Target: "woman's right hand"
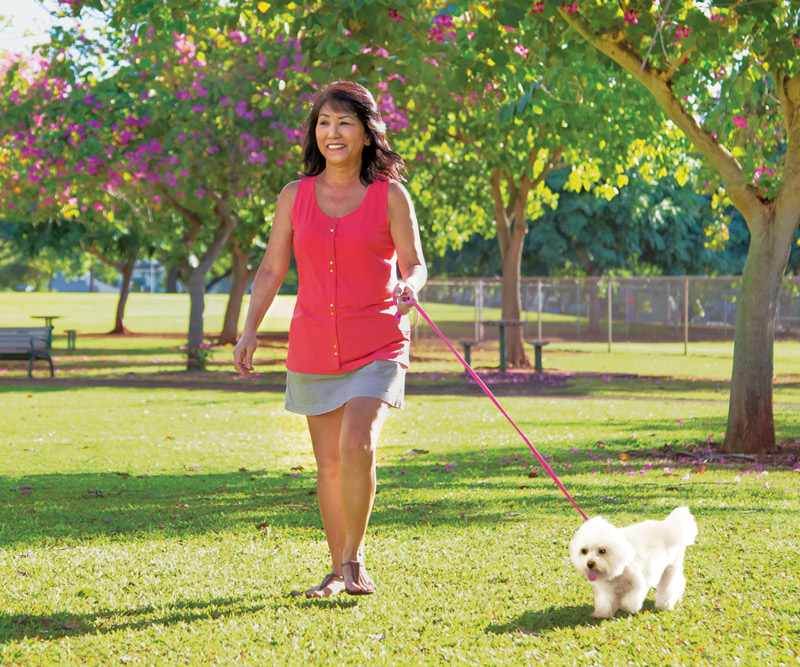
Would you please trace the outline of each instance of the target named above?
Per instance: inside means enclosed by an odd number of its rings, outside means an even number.
[[[253,368],[252,362],[254,353],[258,345],[255,332],[244,332],[235,347],[233,353],[234,367],[242,376],[249,376]]]

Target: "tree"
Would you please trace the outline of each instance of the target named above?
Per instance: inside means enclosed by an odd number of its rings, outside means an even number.
[[[261,226],[266,211],[291,173],[290,163],[297,158],[298,119],[303,111],[301,96],[305,82],[296,40],[286,36],[284,27],[293,18],[289,12],[274,12],[263,24],[255,25],[253,11],[243,12],[240,7],[209,2],[172,3],[169,7],[144,2],[70,3],[73,12],[77,14],[89,7],[107,11],[108,29],[90,39],[79,31],[57,28],[53,35],[53,78],[66,84],[39,112],[46,116],[48,133],[27,124],[25,134],[52,147],[66,137],[75,153],[62,161],[76,171],[85,164],[98,175],[95,190],[74,192],[71,183],[54,197],[55,203],[82,211],[104,205],[96,200],[101,193],[112,193],[121,202],[143,204],[161,239],[172,249],[171,257],[190,293],[191,306],[187,348],[187,368],[202,367],[203,313],[205,278],[242,218]],[[67,109],[85,108],[85,123],[67,123]],[[116,219],[121,205],[104,208],[107,219]],[[43,160],[34,177],[54,163]]]
[[[800,8],[796,3],[693,2],[675,3],[586,3],[556,6],[559,23],[566,28],[562,39],[574,42],[576,37],[586,41],[641,83],[655,107],[680,129],[703,160],[710,191],[718,184],[722,193],[742,213],[750,232],[750,243],[742,278],[742,294],[738,303],[729,412],[724,446],[727,450],[761,453],[775,448],[772,394],[774,326],[778,294],[800,220],[800,99],[800,58],[797,32]]]
[[[529,2],[454,2],[441,9],[433,3],[376,1],[369,6],[355,0],[338,2],[323,16],[308,18],[306,29],[311,38],[303,42],[311,60],[327,55],[334,75],[359,77],[373,87],[391,91],[407,122],[411,153],[426,158],[426,174],[433,159],[443,173],[454,171],[460,175],[452,190],[440,190],[438,198],[471,196],[475,215],[487,221],[478,226],[468,221],[463,229],[495,233],[502,269],[502,319],[520,321],[520,277],[521,255],[529,224],[557,202],[557,195],[546,186],[548,172],[565,164],[573,167],[567,186],[573,190],[589,189],[598,196],[612,197],[627,178],[614,160],[605,160],[632,140],[631,128],[607,112],[608,107],[619,108],[628,86],[627,77],[610,77],[584,49],[563,50],[530,10]],[[521,326],[507,329],[507,353],[510,366],[527,367]],[[637,121],[654,128],[656,119],[646,115]],[[466,216],[458,216],[454,222],[461,223]]]

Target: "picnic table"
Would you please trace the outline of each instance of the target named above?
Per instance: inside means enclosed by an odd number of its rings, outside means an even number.
[[[505,327],[520,326],[524,323],[520,320],[486,320],[481,323],[488,326],[498,326],[499,330],[500,358],[500,368],[502,372],[506,372],[507,368],[506,347]]]
[[[30,317],[34,319],[43,319],[45,322],[45,327],[53,327],[53,320],[58,319],[64,317],[59,315],[31,315]]]

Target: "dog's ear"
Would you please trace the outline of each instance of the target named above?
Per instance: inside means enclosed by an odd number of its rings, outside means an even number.
[[[625,569],[632,563],[635,557],[635,549],[625,536],[619,531],[615,530],[607,534],[606,561],[610,577],[616,577],[622,574]]]

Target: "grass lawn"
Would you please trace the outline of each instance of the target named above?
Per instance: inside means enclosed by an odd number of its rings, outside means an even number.
[[[687,593],[675,612],[657,612],[651,594],[641,614],[594,621],[591,589],[568,563],[567,543],[582,520],[488,399],[476,395],[443,345],[415,344],[406,409],[391,415],[379,451],[379,489],[368,539],[367,562],[380,590],[376,596],[312,601],[289,594],[318,582],[327,571],[326,546],[316,505],[314,464],[304,420],[283,410],[285,335],[292,299],[282,299],[256,357],[257,377],[238,380],[230,367],[231,347],[214,347],[206,373],[186,373],[182,350],[188,298],[133,295],[128,325],[149,335],[114,337],[98,335],[111,327],[97,295],[0,295],[1,326],[30,325],[30,314],[57,314],[68,298],[67,318],[56,321],[56,381],[37,363],[34,382],[26,381],[25,364],[0,361],[0,665],[521,665],[800,665],[800,581],[796,573],[800,536],[800,466],[764,469],[752,462],[665,458],[664,444],[683,451],[720,438],[725,428],[732,344],[692,343],[688,358],[680,345],[616,344],[610,354],[604,345],[553,343],[544,349],[545,374],[497,373],[498,345],[488,342],[473,350],[473,362],[588,516],[600,514],[619,524],[664,516],[677,505],[689,504],[700,528],[698,542],[687,552]],[[775,422],[779,441],[800,442],[800,343],[779,341],[775,353]],[[208,331],[218,329],[225,299],[207,301]],[[66,350],[65,328],[79,328],[77,350]]]
[[[641,614],[593,621],[591,590],[569,564],[565,545],[581,521],[506,422],[484,398],[416,393],[387,423],[379,455],[379,488],[366,556],[380,589],[374,597],[309,601],[289,594],[317,582],[327,570],[324,539],[314,497],[314,467],[303,419],[283,412],[281,393],[158,389],[5,386],[0,383],[4,413],[0,452],[0,665],[96,664],[199,665],[305,665],[310,664],[405,665],[620,664],[757,665],[798,664],[800,588],[795,565],[800,544],[800,472],[763,470],[731,461],[703,467],[660,459],[655,451],[665,443],[699,442],[724,429],[726,406],[717,402],[630,400],[603,398],[506,397],[503,402],[588,515],[602,514],[620,524],[644,518],[660,518],[677,505],[689,504],[700,527],[698,543],[687,552],[687,595],[675,612],[656,612],[650,596]],[[799,411],[777,408],[775,418],[784,437],[800,432]]]

